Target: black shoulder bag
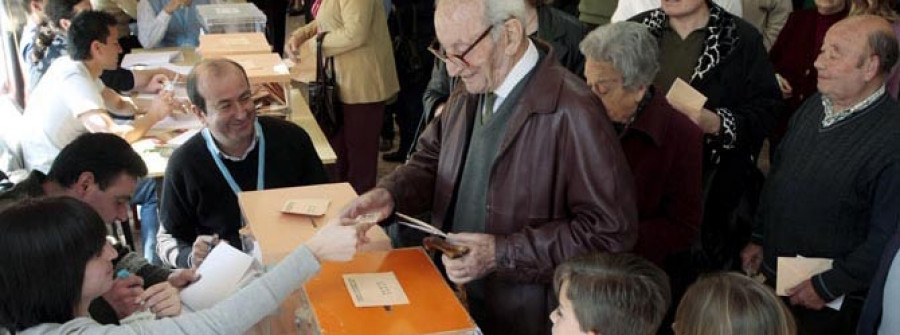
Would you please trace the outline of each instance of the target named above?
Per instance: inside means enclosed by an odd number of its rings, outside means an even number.
[[[322,32],[316,35],[316,46],[317,50],[316,63],[316,80],[308,84],[308,102],[310,110],[325,135],[330,137],[338,131],[342,123],[342,113],[340,108],[341,104],[339,98],[337,85],[334,70],[334,61],[332,56],[325,60],[321,46],[323,40],[327,32]]]

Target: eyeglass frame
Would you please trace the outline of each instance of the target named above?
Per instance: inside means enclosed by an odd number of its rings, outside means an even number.
[[[430,52],[437,58],[446,63],[449,61],[451,62],[455,59],[462,63],[466,68],[471,67],[470,63],[465,60],[465,56],[475,48],[493,29],[496,25],[491,25],[465,50],[460,55],[453,55],[445,53],[440,46],[440,42],[436,39],[431,43],[427,49]]]

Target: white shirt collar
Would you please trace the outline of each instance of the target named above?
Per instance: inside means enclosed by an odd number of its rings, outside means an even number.
[[[245,160],[251,151],[256,147],[258,140],[258,135],[256,132],[254,126],[254,133],[251,144],[248,147],[245,152],[238,156],[232,156],[226,153],[219,148],[215,140],[214,140],[212,145],[215,150],[217,154],[226,159],[235,162],[239,162]]]
[[[499,106],[511,92],[520,81],[536,66],[539,60],[539,54],[537,48],[531,40],[526,38],[528,42],[528,48],[524,54],[514,66],[501,84],[494,92],[497,97],[494,104],[494,111],[496,112]]]

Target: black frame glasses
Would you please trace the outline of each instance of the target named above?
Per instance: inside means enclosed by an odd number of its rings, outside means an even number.
[[[455,65],[467,68],[471,66],[465,59],[465,56],[477,46],[490,32],[495,26],[491,25],[465,50],[460,55],[449,55],[444,52],[440,45],[439,41],[436,38],[427,49],[436,57],[444,62],[453,62]]]

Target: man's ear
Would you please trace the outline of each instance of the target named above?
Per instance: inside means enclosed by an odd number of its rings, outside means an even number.
[[[191,104],[190,108],[192,113],[196,116],[198,117],[198,118],[204,126],[208,126],[207,125],[206,113],[201,110],[200,108],[193,104]]]
[[[865,72],[864,76],[866,83],[872,80],[879,75],[879,70],[881,66],[881,60],[879,56],[875,55],[870,55],[865,65]]]
[[[517,19],[511,19],[506,21],[503,25],[504,29],[503,33],[507,36],[509,42],[503,52],[508,56],[514,56],[525,39],[523,23]]]
[[[63,31],[68,31],[69,28],[71,24],[71,21],[68,19],[60,19],[59,23],[60,27]]]
[[[88,191],[96,184],[94,173],[87,171],[81,173],[75,182],[70,188],[70,190],[73,194],[79,198],[84,198]]]

